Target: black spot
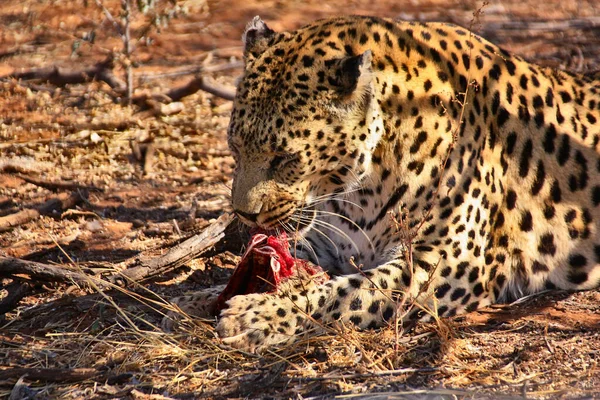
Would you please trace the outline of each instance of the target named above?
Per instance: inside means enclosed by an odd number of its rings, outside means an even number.
[[[577,213],[575,209],[570,209],[565,215],[564,219],[566,223],[572,223],[575,219],[577,215]]]
[[[557,250],[556,246],[554,242],[554,238],[553,234],[549,233],[545,233],[540,239],[540,241],[538,245],[538,251],[542,254],[555,255],[555,254]]]
[[[507,144],[506,151],[508,155],[512,154],[514,150],[516,144],[517,136],[515,132],[511,132],[507,137]]]
[[[581,254],[571,254],[569,257],[568,261],[571,267],[574,268],[581,268],[586,266],[587,264],[587,260],[585,256]]]
[[[435,289],[435,294],[436,298],[441,299],[444,297],[451,288],[451,285],[447,282],[439,286]]]
[[[392,306],[388,306],[383,313],[383,318],[385,321],[389,321],[392,318],[394,314],[394,310]]]
[[[567,134],[563,134],[561,144],[559,150],[557,154],[557,160],[559,164],[561,166],[565,164],[568,160],[570,156],[570,138]]]
[[[482,69],[484,64],[481,56],[477,56],[475,59],[475,62],[478,69]]]
[[[558,181],[559,180],[555,180],[551,188],[551,195],[554,202],[557,203],[561,202],[562,196],[561,190]]]
[[[473,283],[472,282],[476,281],[479,276],[479,267],[474,267],[470,272],[468,278],[469,282]]]
[[[368,309],[368,312],[372,314],[377,314],[380,308],[381,301],[379,300],[377,300],[372,302]]]
[[[466,295],[466,290],[463,288],[458,288],[454,290],[451,295],[451,301],[455,301],[461,298]]]
[[[351,301],[350,306],[349,305],[350,310],[355,311],[360,310],[362,307],[362,300],[359,298],[361,297],[356,297]]]
[[[507,59],[506,58],[505,62],[507,69],[510,75],[513,76],[515,75],[516,67],[516,66],[511,60]]]
[[[596,257],[596,263],[600,263],[600,245],[595,245],[594,248],[595,255]]]
[[[544,217],[548,220],[554,217],[556,212],[554,207],[550,205],[546,205],[544,211]]]
[[[545,137],[543,143],[544,148],[547,153],[553,153],[555,150],[555,140],[557,136],[556,127],[552,124],[551,123],[546,131]]]
[[[545,180],[545,170],[543,162],[540,160],[538,163],[536,174],[536,177],[532,185],[531,190],[532,195],[537,195],[541,190],[544,184]]]
[[[304,55],[302,58],[302,62],[304,67],[308,68],[312,66],[314,62],[314,59],[311,57],[307,55]]]
[[[360,288],[361,286],[361,281],[358,279],[354,278],[350,278],[349,280],[348,278],[348,283],[354,288]]]
[[[499,128],[503,126],[509,118],[510,114],[508,112],[504,107],[500,107],[498,113],[497,120],[497,124]]]
[[[585,272],[574,271],[570,271],[567,278],[571,283],[576,284],[580,284],[585,283],[588,279],[588,274]]]
[[[549,269],[546,264],[541,263],[536,260],[536,261],[533,262],[532,267],[532,272],[535,273],[539,273],[548,272],[549,270]]]
[[[282,308],[279,308],[276,313],[277,313],[278,316],[282,318],[286,316],[287,315],[286,311]]]
[[[597,185],[592,188],[592,199],[594,206],[598,206],[599,203],[600,205],[600,186],[598,185]]]
[[[532,158],[533,148],[533,144],[531,139],[528,139],[523,148],[521,155],[519,167],[519,174],[521,177],[525,177],[529,174],[530,159]]]
[[[561,97],[561,101],[562,99],[563,103],[568,103],[572,101],[572,97],[571,96],[568,92],[564,91],[560,91],[559,94]]]
[[[480,282],[473,287],[473,295],[477,297],[478,297],[485,291],[481,282]]]
[[[547,107],[553,107],[554,99],[554,97],[553,92],[551,88],[548,88],[547,91],[545,99]]]
[[[541,128],[544,123],[545,118],[544,115],[543,111],[538,111],[540,112],[536,112],[534,119],[538,128]]]
[[[466,312],[470,312],[474,311],[479,308],[479,301],[475,301],[471,303],[470,303],[465,309]]]
[[[514,209],[516,204],[517,196],[516,192],[511,189],[509,189],[506,196],[507,208],[510,210]]]
[[[410,148],[410,153],[414,154],[418,152],[421,146],[427,139],[427,132],[425,131],[420,131],[411,147]],[[421,117],[418,118],[422,121]]]
[[[528,79],[525,75],[521,75],[520,80],[520,85],[522,89],[526,90],[528,85]]]

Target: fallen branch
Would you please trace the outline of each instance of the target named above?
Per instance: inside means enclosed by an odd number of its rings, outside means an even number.
[[[508,21],[496,22],[492,21],[486,22],[483,31],[488,32],[496,32],[502,30],[531,31],[541,31],[545,32],[558,31],[563,32],[572,29],[586,30],[590,29],[594,30],[600,28],[600,17],[593,16],[593,17],[564,20],[536,21]]]
[[[38,173],[42,171],[47,171],[51,169],[54,165],[49,162],[43,162],[37,161],[30,157],[18,157],[20,156],[11,158],[3,157],[0,158],[0,172],[11,173],[17,172],[18,173]]]
[[[201,233],[190,238],[170,249],[163,256],[142,260],[143,257],[136,257],[133,261],[142,265],[128,267],[132,260],[128,260],[120,264],[127,268],[118,275],[109,277],[109,281],[116,283],[124,283],[123,280],[139,282],[175,269],[183,265],[192,259],[197,257],[218,243],[225,235],[225,230],[234,218],[229,214],[224,214],[219,217],[217,221],[208,227]]]
[[[64,266],[57,266],[9,257],[0,256],[0,276],[18,278],[18,275],[26,275],[35,281],[60,282],[71,282],[84,287],[92,287],[96,286],[105,289],[111,288],[110,284],[93,276],[65,268]]]
[[[126,91],[126,84],[112,73],[114,63],[112,57],[105,60],[85,69],[77,70],[63,68],[55,66],[32,69],[13,73],[0,77],[0,79],[37,80],[46,81],[56,86],[64,86],[70,84],[77,84],[89,82],[94,80],[106,82],[113,90],[123,93]]]
[[[20,282],[15,282],[5,287],[5,288],[8,293],[4,299],[0,303],[0,316],[16,308],[20,300],[32,293],[31,287],[28,283]]]
[[[184,97],[188,96],[195,93],[200,90],[202,90],[230,101],[234,99],[235,95],[235,89],[225,87],[209,82],[203,77],[196,77],[186,84],[177,88],[172,89],[165,94],[173,101],[177,101]]]
[[[169,72],[163,73],[143,74],[138,76],[139,81],[142,82],[150,81],[158,79],[173,78],[186,75],[196,75],[202,73],[211,73],[224,71],[226,70],[240,68],[244,66],[244,64],[241,60],[232,62],[210,66],[197,66],[180,70]]]
[[[75,368],[71,369],[59,368],[42,368],[11,367],[0,370],[0,381],[4,381],[10,379],[17,379],[25,375],[27,380],[32,380],[50,382],[73,382],[96,378],[103,377],[106,373],[105,371],[100,371],[94,368]]]
[[[215,83],[207,82],[207,79],[201,76],[197,76],[185,85],[169,90],[167,93],[150,95],[145,94],[134,98],[132,101],[143,109],[149,109],[154,110],[147,115],[169,115],[163,111],[162,106],[165,104],[172,104],[177,102],[184,97],[191,95],[201,90],[205,91],[221,98],[232,101],[235,96],[235,89],[222,86]]]
[[[208,227],[201,233],[190,238],[170,249],[167,253],[160,257],[152,257],[148,255],[137,256],[127,260],[120,264],[121,271],[104,279],[66,268],[62,266],[57,266],[9,257],[0,257],[0,277],[8,277],[18,280],[74,283],[80,286],[96,289],[97,288],[106,290],[112,288],[114,284],[125,286],[131,281],[139,282],[162,274],[177,268],[207,251],[221,241],[225,236],[225,231],[233,220],[233,216],[229,214],[222,214],[217,221]],[[0,310],[9,311],[15,308],[20,300],[28,293],[26,288],[14,285],[12,298],[10,294],[0,305]]]
[[[40,215],[39,211],[31,209],[26,209],[16,213],[1,217],[0,218],[0,232],[5,231],[33,220],[39,217]]]
[[[14,174],[14,176],[25,181],[34,185],[48,189],[53,191],[64,190],[68,190],[72,191],[83,190],[88,191],[103,192],[104,190],[95,186],[86,186],[74,183],[63,182],[55,181],[51,181],[39,179],[32,178],[22,174]]]
[[[36,209],[26,209],[16,213],[1,217],[0,218],[0,232],[5,231],[38,218],[41,215],[59,215],[63,211],[72,208],[88,196],[85,191],[77,191],[70,194],[61,193],[55,198],[49,200]]]

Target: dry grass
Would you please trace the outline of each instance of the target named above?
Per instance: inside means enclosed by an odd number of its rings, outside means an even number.
[[[600,340],[598,333],[591,330],[598,321],[581,322],[576,333],[566,326],[549,328],[548,319],[531,320],[513,315],[519,311],[541,310],[533,301],[506,311],[505,317],[515,318],[515,325],[492,319],[483,324],[461,318],[420,325],[408,334],[398,337],[392,326],[377,332],[360,332],[341,326],[336,327],[338,333],[304,339],[285,349],[274,348],[259,356],[227,348],[219,344],[211,321],[184,320],[175,333],[163,333],[156,327],[162,315],[148,306],[156,302],[154,296],[141,305],[139,292],[107,296],[74,297],[71,302],[57,307],[39,306],[35,314],[25,311],[2,328],[2,355],[14,368],[94,368],[103,373],[96,378],[79,382],[33,383],[29,386],[41,396],[68,398],[104,398],[112,394],[140,398],[152,394],[176,398],[287,397],[302,398],[346,393],[345,397],[357,397],[376,392],[383,398],[472,398],[518,398],[525,392],[529,396],[544,398],[566,395],[570,398],[595,394],[600,382],[600,371],[594,359]],[[558,349],[562,352],[576,351],[579,358],[588,351],[588,365],[574,363],[554,370],[538,365],[540,361],[559,358]],[[566,295],[556,308],[573,301]],[[587,351],[576,350],[583,342],[588,346]],[[587,298],[588,303],[596,300],[591,292]],[[3,386],[5,395],[11,391],[10,386]],[[62,313],[70,318],[57,318]],[[583,296],[578,303],[585,304]],[[587,380],[590,387],[581,384]]]

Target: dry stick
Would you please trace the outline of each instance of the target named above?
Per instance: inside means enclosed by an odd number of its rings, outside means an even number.
[[[235,89],[228,88],[208,82],[202,76],[196,77],[186,84],[178,88],[174,88],[165,94],[173,101],[177,101],[184,97],[195,93],[200,90],[202,90],[227,100],[233,100],[235,96]]]
[[[105,60],[85,69],[78,70],[62,68],[56,66],[32,69],[13,73],[0,77],[2,79],[42,80],[47,81],[56,86],[64,86],[68,84],[76,84],[88,82],[94,80],[102,81],[108,84],[114,91],[123,92],[126,90],[126,84],[112,73],[112,69],[115,65],[111,56]]]
[[[6,297],[0,302],[0,316],[14,309],[18,304],[20,300],[32,293],[31,287],[28,283],[20,282],[15,282],[5,287],[5,288],[8,293]]]
[[[105,375],[106,371],[100,371],[94,368],[75,368],[71,369],[59,368],[37,368],[14,367],[0,370],[0,381],[11,379],[17,379],[26,374],[28,380],[36,380],[50,382],[72,382],[85,380],[100,377]]]
[[[185,75],[194,75],[202,73],[210,73],[219,72],[232,69],[240,68],[244,66],[244,63],[241,61],[235,61],[231,62],[209,66],[197,66],[180,70],[170,72],[138,75],[137,79],[142,82],[154,80],[158,79],[171,78],[177,77]]]
[[[70,194],[70,195],[63,193],[59,194],[58,197],[50,199],[37,209],[26,209],[14,214],[0,217],[0,232],[5,231],[33,220],[42,215],[52,215],[55,213],[59,213],[70,208],[72,208],[88,196],[85,191],[78,191]]]
[[[9,276],[15,279],[15,275],[29,275],[34,281],[63,282],[73,282],[82,286],[91,287],[91,279],[95,280],[96,286],[107,289],[113,286],[108,283],[89,275],[68,269],[63,266],[57,266],[9,257],[0,256],[0,276]]]
[[[497,32],[501,30],[514,30],[523,31],[532,30],[548,32],[551,31],[558,31],[563,32],[570,29],[579,29],[583,30],[588,29],[595,29],[600,27],[600,17],[589,17],[587,18],[582,18],[566,20],[542,21],[515,21],[493,22],[486,22],[483,30],[486,32]]]
[[[164,273],[177,268],[206,251],[218,243],[225,235],[225,230],[234,218],[231,214],[222,214],[215,223],[206,228],[203,232],[188,239],[172,248],[163,256],[146,260],[142,260],[137,256],[132,262],[138,262],[142,265],[131,267],[126,269],[116,276],[112,276],[108,279],[113,282],[127,280],[138,282]],[[126,266],[132,263],[130,259],[121,264]]]
[[[81,190],[101,192],[105,191],[103,189],[95,186],[86,186],[74,183],[63,182],[57,181],[50,181],[41,179],[37,179],[21,174],[12,174],[16,177],[34,185],[48,189],[53,191],[64,190],[68,190],[72,191]]]

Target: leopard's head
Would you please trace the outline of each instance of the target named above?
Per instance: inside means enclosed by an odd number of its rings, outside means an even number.
[[[269,230],[289,223],[288,228],[309,225],[313,217],[311,206],[355,187],[371,167],[371,156],[382,135],[383,127],[379,106],[374,99],[374,79],[371,50],[362,48],[340,48],[333,42],[328,45],[316,45],[327,41],[325,27],[309,26],[292,33],[275,33],[260,18],[255,17],[243,34],[245,69],[238,87],[228,131],[228,141],[236,162],[232,191],[233,208],[244,223]]]

